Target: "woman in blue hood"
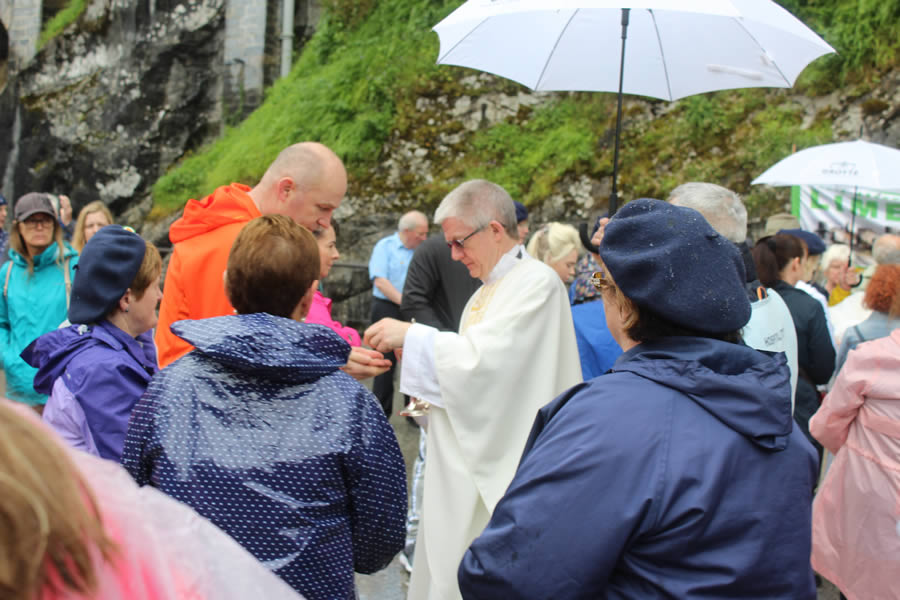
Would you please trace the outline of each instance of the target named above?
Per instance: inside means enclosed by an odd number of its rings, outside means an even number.
[[[385,567],[404,546],[407,499],[405,466],[394,434],[374,396],[342,370],[351,347],[332,330],[322,325],[302,323],[316,290],[320,267],[317,243],[307,230],[281,215],[266,215],[250,221],[236,238],[228,259],[225,289],[238,314],[173,324],[171,330],[196,348],[158,373],[133,411],[121,462],[140,485],[151,485],[189,505],[225,531],[308,600],[352,599],[355,595],[354,572],[371,573]]]
[[[35,340],[22,353],[22,358],[38,370],[34,379],[34,390],[50,396],[42,418],[71,446],[117,462],[120,458],[131,411],[157,370],[155,347],[150,332],[157,322],[156,308],[162,295],[159,287],[162,263],[157,249],[131,230],[118,225],[110,225],[97,232],[83,249],[72,290],[69,319],[73,325],[52,331]]]
[[[811,543],[811,490],[816,477],[816,454],[801,432],[793,426],[789,372],[784,354],[765,354],[741,344],[739,333],[750,317],[742,258],[734,245],[716,233],[696,210],[642,198],[626,205],[607,225],[599,246],[602,274],[596,275],[610,332],[625,352],[608,373],[571,389],[539,411],[516,475],[486,529],[465,554],[458,573],[463,598],[540,599],[750,598],[815,600],[816,591],[809,560]]]

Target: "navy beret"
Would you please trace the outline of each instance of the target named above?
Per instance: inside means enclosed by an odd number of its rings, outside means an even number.
[[[639,199],[626,204],[607,224],[598,252],[610,274],[622,292],[640,308],[648,310],[679,326],[704,333],[717,334],[740,330],[750,320],[751,308],[744,284],[745,274],[743,260],[736,246],[716,232],[698,211],[653,199]]]
[[[4,206],[8,204],[8,202],[5,197],[1,194],[0,195],[0,206]]]
[[[783,229],[778,232],[780,234],[788,234],[802,239],[806,245],[810,255],[819,255],[824,253],[826,248],[824,241],[816,234],[802,229]]]
[[[520,223],[528,218],[528,211],[526,207],[520,201],[513,201],[515,207],[516,219],[517,223]]]
[[[88,242],[83,249],[76,267],[76,274],[73,284],[68,314],[70,322],[74,324],[89,324],[99,322],[113,310],[132,283],[142,264],[146,249],[146,243],[141,236],[119,225],[108,225],[99,230]]]

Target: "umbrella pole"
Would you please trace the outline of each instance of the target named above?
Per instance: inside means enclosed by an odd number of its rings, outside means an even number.
[[[858,187],[854,186],[854,195],[851,206],[851,212],[850,237],[850,244],[849,242],[850,253],[848,257],[848,267],[852,266],[852,259],[854,243],[855,220],[857,209],[857,201]]]
[[[614,156],[614,168],[612,182],[612,188],[609,201],[609,217],[612,217],[616,212],[618,207],[617,190],[617,178],[620,144],[621,125],[622,119],[623,89],[623,84],[625,52],[630,9],[623,7],[621,21],[622,29],[621,40],[622,38],[621,52],[619,85],[617,101],[617,114],[615,135]]]

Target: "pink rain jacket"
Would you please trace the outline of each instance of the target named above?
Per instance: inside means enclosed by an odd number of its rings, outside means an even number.
[[[838,586],[849,600],[895,600],[900,598],[900,329],[895,329],[890,336],[862,344],[852,351],[837,378],[834,387],[810,422],[810,432],[836,457],[813,504],[813,539],[812,564],[815,570]]]

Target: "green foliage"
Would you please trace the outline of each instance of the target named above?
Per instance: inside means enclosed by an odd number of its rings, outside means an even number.
[[[86,0],[69,0],[66,6],[54,15],[45,25],[40,35],[37,46],[39,49],[61,32],[69,25],[77,20],[85,10],[86,6]]]
[[[435,64],[438,42],[430,29],[463,0],[326,0],[326,14],[290,74],[267,91],[264,104],[239,125],[227,129],[220,140],[182,162],[152,188],[157,217],[179,209],[189,197],[199,197],[232,180],[254,184],[280,149],[299,140],[318,140],[334,148],[348,166],[352,189],[397,197],[396,204],[430,209],[454,185],[465,178],[485,177],[498,182],[526,204],[537,204],[556,192],[561,182],[583,174],[605,182],[612,172],[615,94],[563,94],[536,109],[523,108],[503,122],[470,133],[448,115],[448,106],[434,101],[432,108],[421,108],[419,101],[448,98],[451,106],[459,97],[501,93],[514,95],[524,88],[502,78],[460,81],[478,71]],[[745,89],[687,97],[672,105],[663,102],[633,103],[625,110],[618,190],[624,200],[645,196],[663,198],[678,184],[692,179],[716,182],[743,193],[752,217],[782,209],[787,193],[749,185],[752,178],[794,149],[832,141],[831,114],[819,115],[810,123],[785,90]],[[802,74],[798,88],[812,96],[840,87],[857,95],[865,94],[876,71],[896,66],[900,29],[900,0],[784,0],[780,3],[826,38],[841,54],[818,60]],[[408,140],[427,151],[434,180],[424,183],[411,174],[400,174],[400,185],[388,183],[376,166],[385,144]],[[872,100],[864,108],[870,115],[887,109]],[[643,113],[664,113],[650,119]],[[447,142],[450,133],[461,141]]]
[[[357,178],[376,162],[396,119],[395,100],[404,89],[414,86],[417,77],[434,69],[437,40],[430,27],[453,9],[458,2],[383,0],[374,5],[368,16],[353,30],[328,12],[290,74],[279,80],[267,91],[264,103],[238,126],[226,130],[225,134],[208,148],[186,159],[153,186],[153,197],[157,215],[177,210],[191,197],[201,197],[220,185],[234,181],[255,184],[279,151],[290,144],[305,140],[318,140],[334,149]]]
[[[819,59],[805,72],[799,83],[802,88],[822,93],[826,93],[862,75],[865,70],[873,67],[880,70],[896,63],[898,43],[900,39],[900,0],[781,0],[781,4],[817,32],[836,49],[837,53]]]

